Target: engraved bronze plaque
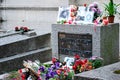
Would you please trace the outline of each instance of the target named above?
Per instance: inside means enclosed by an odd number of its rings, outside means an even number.
[[[73,56],[76,54],[80,55],[81,57],[88,58],[92,56],[92,35],[88,34],[77,34],[65,33],[59,32],[58,35],[58,48],[59,54],[61,54]]]

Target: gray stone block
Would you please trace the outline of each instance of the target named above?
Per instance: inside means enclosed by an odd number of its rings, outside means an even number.
[[[15,55],[18,54],[19,54],[30,51],[42,48],[49,47],[50,47],[51,43],[50,45],[50,34],[47,34],[43,35],[39,35],[31,37],[25,37],[25,35],[15,35],[9,36],[2,38],[1,37],[0,43],[1,41],[0,46],[0,58],[2,58]],[[6,40],[7,38],[7,42]]]
[[[115,74],[114,71],[119,70],[120,70],[120,66],[119,68],[120,64],[120,62],[119,62],[106,66],[96,69],[90,71],[82,72],[84,73],[75,74],[74,76],[74,80],[120,80],[120,75],[119,74]]]
[[[23,68],[23,60],[29,60],[33,61],[36,60],[40,60],[41,63],[46,62],[51,60],[52,56],[51,48],[47,47],[49,48],[46,47],[46,48],[36,50],[24,53],[16,55],[13,56],[0,59],[0,74],[1,74],[12,71],[17,70],[21,68]]]
[[[0,39],[0,74],[11,71],[16,70],[17,70],[23,67],[22,63],[24,59],[25,60],[31,60],[33,61],[37,59],[41,61],[42,63],[45,62],[50,61],[52,56],[50,39],[51,39],[50,36],[51,34],[49,33],[41,34],[33,36],[26,36],[25,34],[23,35],[18,34],[20,33],[10,33],[3,35]],[[31,35],[31,33],[29,34]]]
[[[29,32],[25,32],[24,34],[30,37],[32,36],[36,36],[37,35],[35,31],[31,31]]]
[[[51,56],[59,58],[60,56],[60,54],[58,52],[58,32],[70,33],[75,34],[91,34],[92,36],[92,56],[98,56],[103,58],[104,60],[104,65],[110,64],[118,61],[119,59],[119,23],[112,23],[114,24],[110,24],[107,26],[96,26],[96,32],[94,29],[95,26],[93,25],[83,25],[85,24],[81,25],[83,24],[79,25],[70,25],[54,24],[52,26],[52,39],[51,37],[52,43],[52,51],[53,55]]]

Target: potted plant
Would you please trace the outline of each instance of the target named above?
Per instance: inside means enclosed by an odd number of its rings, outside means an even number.
[[[113,0],[109,0],[111,1],[107,4],[103,4],[105,5],[105,10],[108,16],[108,19],[109,23],[113,23],[114,21],[114,17],[116,16],[113,16],[117,13],[119,13],[120,14],[117,10],[117,8],[120,4],[114,4]]]

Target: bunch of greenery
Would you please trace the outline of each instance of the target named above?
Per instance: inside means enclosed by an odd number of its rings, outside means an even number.
[[[111,1],[107,4],[104,3],[105,7],[104,7],[106,12],[108,15],[109,16],[113,16],[118,13],[120,14],[117,10],[118,6],[120,6],[120,4],[116,4],[112,1],[114,0],[109,0]]]
[[[13,71],[9,73],[9,76],[5,77],[5,80],[20,80],[21,78],[20,79],[20,75],[17,71]]]

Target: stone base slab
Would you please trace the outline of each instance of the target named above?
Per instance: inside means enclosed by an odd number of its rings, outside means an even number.
[[[115,74],[114,71],[116,70],[120,70],[120,62],[119,62],[109,65],[96,69],[89,71],[84,72],[79,74],[77,74],[74,76],[74,80],[120,80],[120,74]]]

